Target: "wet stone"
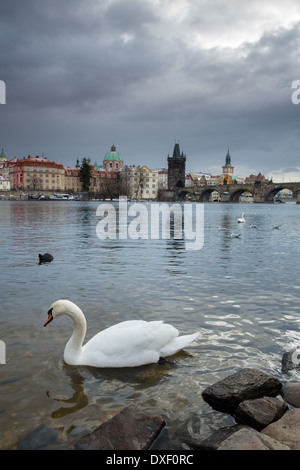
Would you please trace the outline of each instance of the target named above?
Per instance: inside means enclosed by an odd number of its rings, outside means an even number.
[[[261,431],[261,433],[279,441],[284,445],[288,446],[292,450],[300,450],[300,411],[299,407],[289,411],[281,418],[277,421],[269,425]]]
[[[261,430],[271,423],[281,418],[288,410],[288,406],[282,399],[273,397],[264,397],[260,398],[251,400],[246,400],[239,404],[235,412],[235,417],[238,421],[248,425],[255,429],[259,431]]]
[[[165,421],[161,416],[152,414],[145,413],[137,407],[132,405],[125,408],[115,416],[103,423],[87,436],[82,438],[75,443],[75,448],[79,450],[147,450],[159,434],[165,425]]]
[[[226,439],[239,430],[244,428],[244,426],[239,424],[235,425],[221,428],[214,432],[212,435],[205,439],[194,439],[186,442],[189,446],[191,448],[195,450],[217,450],[222,443]]]
[[[291,450],[288,446],[276,440],[271,437],[264,435],[257,431],[251,428],[245,428],[239,430],[223,441],[217,450]]]
[[[245,368],[206,388],[202,393],[203,399],[215,409],[221,411],[233,413],[241,401],[258,398],[265,396],[276,396],[280,391],[282,387],[282,383],[276,378],[270,375],[255,369]]]
[[[286,402],[295,407],[300,408],[300,382],[298,381],[290,381],[283,385],[282,392],[283,398]]]

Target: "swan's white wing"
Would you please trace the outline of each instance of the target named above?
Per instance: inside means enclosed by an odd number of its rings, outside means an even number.
[[[173,340],[178,336],[178,330],[172,326],[159,321],[149,322],[138,320],[121,322],[100,332],[91,339],[83,348],[81,362],[83,364],[93,365],[97,367],[131,367],[149,363],[157,362],[161,355],[161,351]]]
[[[161,351],[161,356],[166,356],[166,357],[174,354],[183,349],[191,343],[198,337],[200,333],[196,332],[198,333],[191,334],[189,335],[179,336],[175,338],[164,347]]]

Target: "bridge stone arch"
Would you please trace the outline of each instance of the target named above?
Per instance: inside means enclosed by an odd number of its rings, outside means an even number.
[[[178,199],[179,201],[183,201],[189,193],[190,192],[186,190],[182,190],[178,192]]]
[[[201,202],[209,202],[211,194],[215,191],[217,191],[221,196],[221,192],[220,192],[218,187],[212,186],[214,187],[206,187],[202,192],[200,198],[201,196]]]
[[[284,183],[282,183],[282,185],[274,187],[269,191],[266,193],[265,200],[267,202],[273,202],[275,197],[277,193],[284,189],[288,189],[292,191],[293,197],[297,198],[299,191],[299,190],[289,187],[289,185],[284,185]]]
[[[242,187],[234,188],[230,191],[230,202],[239,202],[239,199],[241,195],[245,193],[250,193],[253,197],[254,195],[254,190],[252,186],[240,186]]]

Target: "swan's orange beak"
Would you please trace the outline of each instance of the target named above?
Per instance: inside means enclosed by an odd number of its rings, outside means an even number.
[[[48,312],[48,318],[44,325],[44,327],[48,325],[46,324],[48,324],[53,320],[52,309],[52,307]]]

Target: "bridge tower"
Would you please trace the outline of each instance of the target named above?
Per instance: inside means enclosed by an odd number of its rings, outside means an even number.
[[[168,156],[168,189],[170,190],[178,188],[185,188],[185,170],[186,156],[183,155],[183,151],[180,155],[180,150],[179,143],[175,143],[174,149],[172,157]]]

